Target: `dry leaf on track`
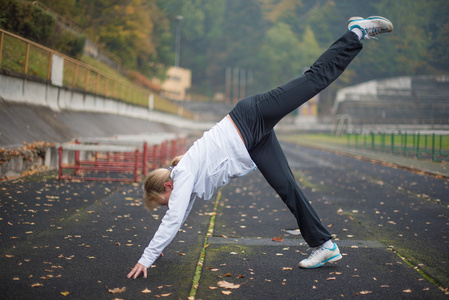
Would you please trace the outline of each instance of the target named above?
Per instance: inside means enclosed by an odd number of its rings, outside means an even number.
[[[36,284],[32,284],[31,287],[39,287],[44,286],[40,283],[34,283]]]
[[[363,295],[370,294],[373,292],[371,291],[361,291],[360,294]]]
[[[218,287],[224,288],[227,289],[236,289],[240,288],[240,284],[236,284],[228,282],[223,280],[224,281],[220,281],[217,283]]]
[[[283,239],[280,235],[278,238],[274,237],[273,236],[272,241],[281,242],[283,242]]]
[[[108,289],[108,292],[111,293],[115,294],[116,293],[121,293],[125,292],[126,288],[127,287],[124,287],[120,288]]]

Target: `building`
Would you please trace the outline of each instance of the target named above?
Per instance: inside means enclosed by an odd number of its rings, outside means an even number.
[[[190,101],[190,96],[188,92],[191,86],[191,70],[186,69],[177,67],[171,67],[167,70],[167,74],[168,78],[160,84],[161,88],[161,95],[169,99],[180,101]]]

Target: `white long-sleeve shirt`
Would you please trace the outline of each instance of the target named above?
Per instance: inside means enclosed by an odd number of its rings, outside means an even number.
[[[227,184],[231,178],[240,177],[255,169],[256,165],[252,160],[238,132],[231,121],[226,117],[211,129],[203,134],[203,137],[196,141],[183,157],[170,174],[173,181],[173,188],[168,205],[169,209],[163,218],[157,231],[138,262],[148,268],[160,255],[165,247],[171,242],[189,214],[197,197],[209,201],[216,190]]]

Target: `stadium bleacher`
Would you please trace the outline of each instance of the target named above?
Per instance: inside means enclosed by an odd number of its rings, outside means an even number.
[[[410,77],[399,77],[382,80],[372,81],[343,89],[338,92],[333,111],[335,116],[342,115],[350,115],[353,125],[386,124],[433,124],[445,125],[449,124],[449,76],[414,76]]]

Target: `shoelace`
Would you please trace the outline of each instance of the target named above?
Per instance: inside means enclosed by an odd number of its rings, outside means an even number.
[[[313,250],[308,259],[309,259],[317,255],[323,251],[324,249],[324,248],[320,246],[321,247],[314,248],[308,248],[308,250],[306,251],[312,250],[310,249],[314,249]]]
[[[364,33],[364,39],[378,39],[378,38],[374,36],[377,35],[381,32],[381,28],[379,27],[373,27],[369,28],[362,28],[362,30]]]

